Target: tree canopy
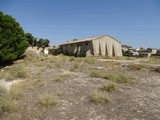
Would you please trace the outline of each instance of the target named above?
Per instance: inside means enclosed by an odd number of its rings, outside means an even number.
[[[37,42],[37,38],[36,38],[30,33],[25,33],[25,38],[28,42],[30,46],[36,46]]]
[[[44,39],[40,38],[38,42],[37,40],[37,46],[40,47],[44,47],[42,48],[46,47],[49,47],[49,42],[51,42],[47,39]]]
[[[0,12],[0,62],[10,61],[15,59],[21,56],[25,51],[29,44],[28,43],[25,39],[25,35],[23,30],[20,26],[20,25],[12,16],[5,14],[2,12]]]

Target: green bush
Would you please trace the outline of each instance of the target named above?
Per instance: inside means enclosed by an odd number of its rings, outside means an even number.
[[[20,26],[18,22],[16,22],[16,20],[11,16],[5,14],[1,12],[0,13],[0,62],[4,62],[14,60],[19,57],[24,53],[26,49],[29,45],[27,41],[25,39],[25,35],[23,30]]]

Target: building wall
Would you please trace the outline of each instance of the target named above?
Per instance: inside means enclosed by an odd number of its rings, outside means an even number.
[[[94,55],[110,56],[122,56],[122,52],[121,43],[120,43],[114,39],[110,37],[106,36],[107,37],[104,37],[100,39],[95,40],[91,41],[93,42]]]
[[[78,55],[82,52],[86,52],[90,50],[93,55],[93,46],[91,41],[87,41],[85,42],[79,43],[75,43],[63,45],[60,46],[60,48],[64,54],[66,51],[73,53],[77,53]]]
[[[104,37],[90,41],[87,41],[79,43],[74,43],[66,45],[61,45],[60,48],[64,54],[66,51],[70,52],[75,53],[77,52],[78,54],[83,51],[84,52],[90,51],[91,53],[92,54],[96,56],[100,55],[105,56],[122,56],[122,52],[121,43],[111,37],[107,36]]]

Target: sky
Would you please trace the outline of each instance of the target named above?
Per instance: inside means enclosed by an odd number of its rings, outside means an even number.
[[[81,39],[89,37],[104,35],[109,35],[117,39],[123,44],[133,46],[133,48],[137,48],[141,47],[148,48],[148,47],[155,48],[160,48],[160,0],[0,0],[0,10],[6,14],[12,15],[20,24],[24,31],[31,33],[34,37],[41,38],[46,38],[50,40],[50,45],[58,45],[74,39]]]

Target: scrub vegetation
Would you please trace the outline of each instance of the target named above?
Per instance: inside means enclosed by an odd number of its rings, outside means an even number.
[[[0,73],[0,85],[4,87],[0,87],[0,120],[10,119],[14,120],[23,119],[36,119],[40,120],[47,119],[85,119],[106,119],[115,117],[121,119],[126,118],[130,119],[134,118],[141,119],[157,119],[160,111],[158,107],[159,103],[159,85],[158,87],[160,77],[159,72],[159,67],[157,63],[151,66],[153,64],[145,62],[142,64],[140,60],[137,64],[136,58],[129,60],[125,60],[128,58],[117,58],[91,57],[81,58],[83,57],[73,57],[61,55],[54,56],[50,55],[37,54],[32,51],[25,51],[24,58],[14,61],[12,65],[5,66],[1,66]],[[152,112],[153,116],[147,115]],[[140,103],[145,106],[139,106]],[[142,114],[138,114],[140,110]]]

